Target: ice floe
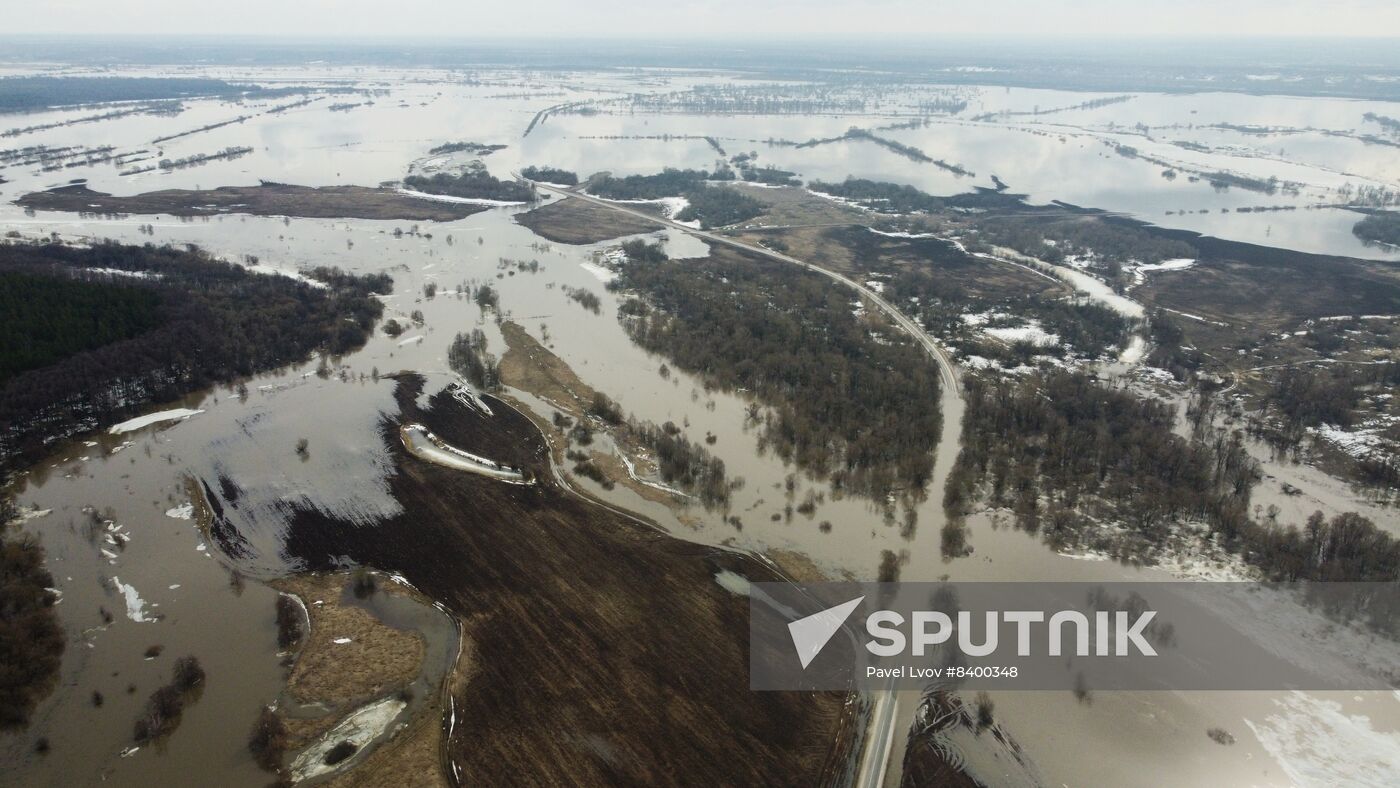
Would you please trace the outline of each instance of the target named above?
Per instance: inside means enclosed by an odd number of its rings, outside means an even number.
[[[135,622],[151,622],[156,619],[146,612],[146,603],[141,597],[138,591],[131,585],[122,583],[117,576],[113,576],[111,580],[114,586],[124,599],[128,618]]]
[[[109,434],[119,434],[134,431],[155,424],[168,421],[182,420],[204,412],[202,409],[177,408],[149,414],[131,419],[112,426],[108,429]]]

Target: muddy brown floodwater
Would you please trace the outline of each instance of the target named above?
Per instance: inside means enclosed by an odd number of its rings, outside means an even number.
[[[174,159],[259,140],[251,155],[194,168],[124,177],[103,163],[60,170],[7,166],[0,190],[0,229],[25,235],[197,245],[233,261],[253,254],[271,271],[327,265],[394,276],[385,314],[410,327],[318,369],[318,360],[247,379],[247,397],[223,387],[151,409],[185,407],[200,413],[121,435],[95,434],[59,447],[15,483],[20,505],[51,511],[24,523],[46,546],[69,642],[59,683],[25,732],[0,736],[6,781],[37,785],[180,785],[215,773],[223,785],[266,785],[244,744],[254,719],[284,686],[273,615],[276,593],[261,582],[315,567],[347,567],[358,559],[400,573],[464,621],[475,670],[439,712],[457,731],[450,753],[471,774],[507,778],[574,767],[574,777],[663,779],[637,770],[701,752],[720,764],[677,762],[710,777],[787,782],[820,772],[842,734],[825,698],[752,697],[740,680],[705,666],[663,675],[632,636],[640,630],[671,649],[688,640],[679,623],[693,616],[710,638],[689,658],[733,666],[743,647],[724,636],[744,608],[724,570],[758,576],[741,551],[783,555],[827,575],[872,579],[890,556],[905,580],[1160,579],[1168,573],[1054,553],[992,511],[968,518],[972,556],[946,562],[940,553],[941,496],[932,492],[908,533],[868,500],[828,497],[811,518],[770,519],[783,508],[790,467],[760,450],[746,424],[746,393],[717,391],[634,346],[616,321],[617,301],[592,257],[614,243],[555,243],[514,222],[518,208],[493,208],[453,221],[306,219],[231,214],[97,216],[24,208],[8,201],[83,177],[91,190],[124,197],[170,189],[255,188],[259,179],[322,186],[368,186],[399,178],[434,145],[461,138],[510,144],[487,159],[498,178],[529,163],[625,175],[713,165],[715,154],[696,129],[809,178],[872,177],[946,194],[975,184],[858,141],[806,149],[750,141],[825,138],[888,118],[698,115],[680,112],[552,116],[523,139],[522,128],[566,86],[581,100],[683,88],[713,75],[546,75],[527,88],[516,75],[487,74],[470,86],[443,72],[375,71],[391,94],[347,113],[314,106],[169,140],[163,152]],[[606,392],[640,420],[681,424],[691,441],[718,436],[710,451],[746,484],[731,497],[743,531],[696,505],[681,514],[622,485],[606,491],[586,478],[567,481],[595,498],[656,523],[665,534],[630,524],[554,487],[498,493],[487,479],[405,457],[383,430],[405,410],[388,372],[421,373],[426,398],[451,382],[445,351],[455,333],[480,328],[496,357],[507,351],[495,312],[480,310],[463,290],[487,282],[500,292],[501,312],[591,387]],[[1164,773],[1180,784],[1292,785],[1313,774],[1394,784],[1400,705],[1391,694],[1101,693],[1088,705],[1064,693],[995,693],[998,722],[1049,784],[1157,785]],[[1304,125],[1340,112],[1332,100],[1144,95],[1108,109],[1057,114],[1055,123],[950,119],[889,135],[982,173],[998,172],[1016,190],[1238,238],[1330,252],[1390,256],[1358,247],[1343,211],[1223,214],[1217,209],[1257,203],[1257,195],[1162,179],[1161,167],[1101,152],[1107,124],[1249,122],[1268,117]],[[244,106],[193,99],[178,119],[137,116],[22,135],[14,144],[143,146],[175,127],[192,129],[245,114]],[[169,739],[125,756],[141,706],[182,654],[197,655],[209,677]],[[1382,181],[1400,177],[1393,153],[1328,137],[1288,167],[1311,185],[1290,202],[1326,201],[1355,156]],[[189,476],[205,481],[226,512],[222,552],[182,515]],[[970,114],[1081,102],[1076,94],[994,89],[968,95]],[[991,737],[966,736],[950,744],[967,769],[993,783],[1005,760]],[[955,458],[961,408],[945,391],[933,492]],[[365,74],[319,66],[295,70],[213,69],[238,78],[366,80]],[[707,255],[708,243],[672,229],[650,232],[676,260]],[[1169,154],[1267,171],[1278,162],[1187,152]],[[459,726],[474,726],[505,773],[472,752]],[[390,745],[365,755],[365,774],[393,774]],[[505,392],[547,424],[555,407],[522,391]],[[456,447],[488,457],[494,446],[429,425]],[[597,315],[568,299],[563,286],[598,295]],[[419,722],[402,734],[420,753],[434,741]],[[25,119],[29,126],[73,117],[57,110]],[[1226,748],[1204,734],[1217,726],[1238,739]],[[108,522],[130,538],[123,549],[107,541]],[[576,654],[593,654],[576,673],[558,668]],[[825,487],[797,473],[797,496]],[[913,721],[913,699],[901,696],[900,725]],[[47,757],[32,752],[40,735],[53,745]],[[772,726],[777,738],[738,735]],[[1163,216],[1186,205],[1211,212]],[[699,732],[692,751],[670,749]]]

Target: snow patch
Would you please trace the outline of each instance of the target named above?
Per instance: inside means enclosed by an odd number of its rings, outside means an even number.
[[[112,583],[116,589],[124,598],[128,618],[135,622],[151,622],[156,620],[146,612],[146,604],[136,589],[132,586],[121,582],[118,577],[112,576]]]
[[[195,409],[178,408],[145,415],[122,422],[109,428],[109,434],[119,434],[134,431],[155,424],[167,421],[183,420],[204,412],[202,409]]]
[[[1347,715],[1341,704],[1296,691],[1274,703],[1281,711],[1257,722],[1246,719],[1246,724],[1295,785],[1340,785],[1385,787],[1400,784],[1400,761],[1395,757],[1400,748],[1400,734],[1376,730],[1366,715]]]
[[[498,207],[526,205],[524,201],[506,201],[483,198],[469,198],[425,193],[403,188],[396,190],[401,194],[419,199],[440,202],[480,205]]]
[[[352,713],[312,745],[298,755],[291,765],[292,781],[297,782],[337,771],[354,762],[367,745],[382,734],[400,714],[407,704],[396,697],[390,697],[368,705]],[[342,742],[349,742],[356,746],[356,755],[335,765],[326,765],[325,759],[330,750]]]
[[[1173,271],[1189,269],[1196,264],[1196,260],[1189,258],[1175,258],[1151,264],[1143,264],[1136,266],[1136,270],[1143,271]]]
[[[308,277],[299,272],[286,269],[277,268],[269,265],[259,264],[248,266],[245,269],[256,274],[283,276],[289,278],[318,289],[329,289],[327,284]]]
[[[1025,342],[1041,347],[1059,345],[1060,339],[1058,335],[1046,331],[1035,323],[1017,327],[990,328],[984,329],[983,333],[1008,343]]]

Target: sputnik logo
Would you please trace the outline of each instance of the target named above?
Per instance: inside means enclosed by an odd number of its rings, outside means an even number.
[[[866,597],[862,596],[855,599],[829,608],[789,623],[788,627],[801,664],[804,670],[817,656],[850,615]]]

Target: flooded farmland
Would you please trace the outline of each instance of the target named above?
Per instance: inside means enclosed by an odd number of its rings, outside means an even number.
[[[1400,103],[1230,94],[1114,94],[958,85],[843,86],[822,103],[784,102],[783,85],[754,80],[744,90],[782,108],[766,113],[722,90],[729,80],[704,72],[312,67],[207,67],[199,75],[305,91],[273,100],[182,99],[173,115],[136,114],[88,122],[91,106],[0,116],[15,128],[0,147],[49,149],[6,159],[0,172],[0,230],[19,240],[187,245],[274,277],[325,266],[394,278],[382,315],[404,326],[399,334],[375,330],[365,345],[150,406],[150,412],[184,409],[172,418],[117,432],[102,429],[59,444],[12,483],[27,531],[43,541],[68,644],[58,683],[24,731],[0,735],[7,779],[32,785],[179,784],[213,767],[226,785],[266,784],[246,742],[263,708],[277,701],[286,681],[272,582],[308,570],[352,569],[362,563],[324,528],[355,529],[345,545],[409,543],[416,535],[381,532],[420,512],[395,493],[401,481],[384,427],[402,414],[403,372],[422,377],[419,407],[459,379],[448,359],[454,336],[480,330],[486,352],[500,358],[511,348],[502,324],[513,323],[638,422],[673,425],[721,461],[731,484],[726,507],[599,482],[547,461],[573,490],[649,523],[666,538],[718,564],[743,555],[783,573],[867,580],[1130,580],[1245,575],[1241,564],[1214,555],[1146,568],[1051,548],[1013,525],[1007,509],[980,511],[967,518],[968,554],[945,556],[943,490],[960,449],[964,402],[955,386],[940,391],[941,433],[926,494],[882,501],[839,489],[778,456],[752,412],[754,393],[717,387],[635,343],[618,317],[628,294],[612,291],[607,258],[625,238],[575,245],[551,242],[515,221],[534,205],[503,204],[449,222],[221,215],[103,214],[22,209],[14,199],[75,182],[110,195],[279,183],[313,187],[394,184],[410,170],[472,159],[429,150],[461,140],[503,147],[479,158],[491,175],[507,180],[529,164],[620,176],[707,167],[739,151],[809,181],[886,180],[943,196],[1004,185],[1034,206],[1062,202],[1234,241],[1378,261],[1400,261],[1400,250],[1365,245],[1350,232],[1358,216],[1339,204],[1358,188],[1400,192],[1400,146],[1366,143],[1364,113],[1400,117]],[[1400,696],[1384,693],[1098,693],[1090,704],[1065,693],[996,693],[996,713],[1044,784],[1212,784],[1294,785],[1337,774],[1364,785],[1393,783],[1400,744]],[[151,746],[134,747],[131,725],[178,655],[197,655],[209,678],[172,735]],[[386,627],[423,634],[434,672],[445,673],[457,641],[424,597],[378,599],[365,605]],[[1291,518],[1354,509],[1353,492],[1310,466],[1278,465],[1271,473],[1310,491],[1305,503],[1279,498]],[[477,447],[413,443],[447,458],[416,483],[460,487],[451,471],[525,482]],[[988,785],[1007,780],[998,743],[971,736],[954,757]],[[637,237],[660,244],[678,266],[710,255],[713,241],[671,225]],[[508,387],[499,396],[547,426],[560,407],[537,392]],[[869,129],[962,170],[914,162],[890,147],[842,137],[852,127]],[[1287,184],[1264,192],[1209,183],[1217,172]],[[248,152],[187,167],[135,169],[242,147]],[[1385,531],[1400,529],[1394,508],[1365,509]],[[898,721],[912,723],[919,697],[899,697]],[[311,551],[295,532],[299,522],[320,522]],[[416,709],[436,682],[415,676]],[[471,296],[485,284],[499,295],[494,308]],[[446,712],[444,726],[490,725]],[[1227,729],[1236,743],[1226,748],[1204,733]],[[120,158],[86,163],[104,145]],[[365,736],[366,761],[384,737]],[[129,66],[121,75],[152,76],[158,71]],[[374,567],[412,578],[412,566]],[[629,460],[600,433],[597,445]],[[1093,743],[1086,749],[1065,746],[1067,736]],[[885,784],[900,784],[898,756]],[[1133,362],[1104,375],[1131,377]],[[595,310],[571,294],[596,295]],[[576,102],[590,111],[548,110]]]

